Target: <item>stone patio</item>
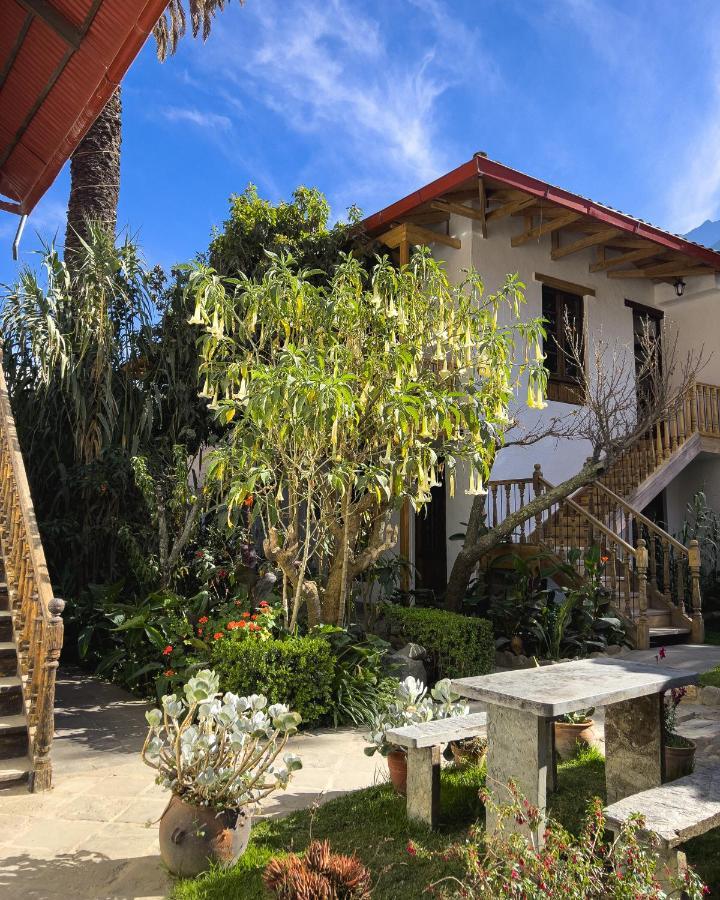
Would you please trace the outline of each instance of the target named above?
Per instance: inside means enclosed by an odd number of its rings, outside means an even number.
[[[166,897],[172,883],[159,860],[156,822],[167,803],[167,795],[154,784],[152,771],[140,762],[139,753],[145,734],[144,705],[120,689],[87,676],[65,671],[59,681],[56,719],[57,733],[54,746],[55,788],[46,794],[30,794],[22,787],[0,792],[0,898],[11,900],[159,900]],[[305,733],[292,740],[292,750],[302,756],[305,768],[297,774],[288,791],[270,799],[264,814],[280,815],[386,779],[384,760],[363,755],[363,731],[340,729]],[[684,702],[680,709],[681,732],[696,741],[700,760],[720,764],[720,709]],[[720,663],[720,647],[668,647],[665,665],[706,671]],[[627,653],[634,661],[653,662],[656,650]],[[599,709],[598,721],[601,736],[603,717]]]

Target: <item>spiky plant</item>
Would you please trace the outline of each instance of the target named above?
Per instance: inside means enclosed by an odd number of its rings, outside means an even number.
[[[265,869],[264,884],[280,900],[367,900],[371,895],[371,874],[355,855],[349,856],[332,852],[328,841],[312,841],[303,857],[294,853],[280,859],[273,859]]]

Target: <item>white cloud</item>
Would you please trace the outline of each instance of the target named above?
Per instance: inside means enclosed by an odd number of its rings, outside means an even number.
[[[205,129],[214,130],[219,129],[224,130],[228,130],[232,128],[232,122],[230,118],[224,115],[203,111],[193,108],[185,108],[170,106],[161,110],[162,115],[169,121],[174,122],[184,122],[192,124]]]
[[[198,52],[196,65],[214,69],[242,89],[244,95],[274,111],[294,132],[317,138],[314,162],[323,161],[342,170],[353,180],[364,180],[367,173],[374,172],[375,189],[372,199],[390,186],[394,194],[438,176],[449,167],[449,146],[440,125],[440,99],[448,90],[484,66],[476,32],[455,23],[450,10],[437,0],[406,0],[389,11],[395,23],[405,18],[402,43],[397,42],[398,28],[389,29],[349,0],[266,0],[243,9],[242,49],[231,26],[219,19],[214,30],[212,59]]]

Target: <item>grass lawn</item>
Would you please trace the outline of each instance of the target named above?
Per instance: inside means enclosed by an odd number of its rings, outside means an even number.
[[[430,850],[441,850],[452,842],[464,840],[469,826],[484,815],[477,794],[484,781],[484,770],[472,767],[459,768],[449,767],[442,771],[442,806],[440,827],[434,833],[407,822],[404,801],[386,784],[349,794],[312,810],[303,810],[281,819],[263,820],[254,826],[249,848],[235,867],[225,871],[217,870],[194,880],[179,882],[173,895],[174,900],[248,900],[266,897],[262,884],[263,868],[273,856],[305,848],[312,838],[328,838],[336,851],[357,854],[372,871],[375,886],[373,900],[419,899],[427,885],[445,876],[461,874],[457,862],[410,857],[406,848],[410,839]],[[594,796],[604,797],[604,759],[597,751],[589,751],[559,766],[559,790],[551,797],[550,814],[573,832],[577,832],[589,799]],[[693,841],[689,846],[690,858],[714,888],[713,895],[720,897],[720,838],[710,836]]]
[[[707,686],[720,687],[720,666],[719,666],[711,670],[700,675],[699,682],[702,686]]]
[[[477,795],[484,782],[484,770],[476,767],[448,768],[442,771],[442,806],[440,827],[433,833],[406,820],[404,799],[397,796],[389,785],[381,785],[352,793],[311,810],[299,811],[281,819],[263,820],[254,825],[249,848],[236,866],[229,870],[216,870],[196,879],[178,882],[172,900],[258,900],[267,896],[262,884],[262,873],[270,858],[293,850],[302,851],[313,838],[328,838],[335,851],[356,854],[372,870],[374,885],[373,900],[420,899],[427,885],[446,876],[461,875],[458,862],[410,856],[407,851],[408,840],[413,840],[429,850],[441,850],[451,843],[464,840],[469,826],[485,815]],[[589,799],[595,796],[604,797],[604,758],[596,751],[590,750],[559,766],[559,788],[550,800],[550,815],[577,834]],[[687,843],[688,858],[711,888],[711,897],[720,898],[720,834],[720,830]]]

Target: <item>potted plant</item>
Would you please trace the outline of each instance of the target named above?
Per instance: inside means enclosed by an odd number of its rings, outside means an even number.
[[[393,744],[386,739],[386,732],[411,725],[468,713],[468,706],[464,703],[458,703],[459,696],[451,690],[449,678],[438,681],[429,696],[423,683],[409,675],[405,680],[398,684],[395,700],[387,705],[374,719],[368,737],[370,744],[364,751],[369,757],[378,752],[387,759],[391,782],[398,793],[405,794],[407,779],[407,754],[405,748]]]
[[[476,736],[475,737],[465,738],[458,741],[453,741],[449,743],[450,758],[452,758],[457,766],[468,764],[475,765],[481,765],[485,759],[487,753],[488,743],[486,737]]]
[[[667,693],[664,702],[664,759],[665,781],[671,781],[692,773],[694,769],[696,745],[691,741],[676,732],[677,722],[677,708],[687,692],[685,686],[673,689]]]
[[[595,739],[594,722],[592,718],[594,708],[585,709],[563,715],[554,724],[556,754],[562,759],[570,759],[576,754],[578,745],[584,748],[590,747]]]
[[[170,871],[181,876],[193,876],[215,864],[230,865],[244,852],[249,839],[252,809],[273,791],[286,788],[294,771],[301,768],[300,758],[288,753],[278,762],[289,737],[297,732],[300,716],[279,703],[270,707],[262,694],[243,697],[230,693],[219,696],[219,676],[211,670],[202,670],[184,686],[184,700],[173,694],[162,696],[162,709],[154,709],[145,714],[150,728],[142,750],[143,761],[158,772],[156,782],[172,792],[172,796],[161,818],[159,827],[161,856]]]

